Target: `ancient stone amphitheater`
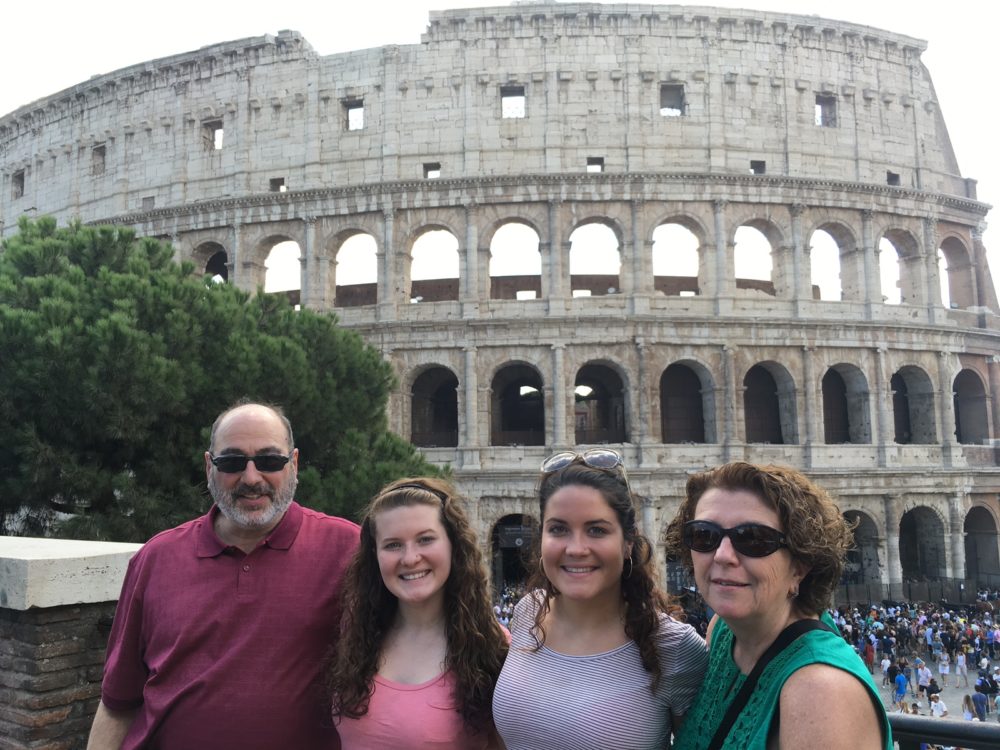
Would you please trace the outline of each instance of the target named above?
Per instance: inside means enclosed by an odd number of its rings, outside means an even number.
[[[801,466],[837,495],[845,513],[859,522],[848,582],[917,597],[1000,580],[996,432],[1000,427],[1000,317],[981,237],[987,210],[957,166],[919,40],[859,25],[810,17],[703,7],[550,3],[432,13],[421,43],[321,56],[295,31],[229,42],[115,71],[29,104],[0,119],[0,223],[9,235],[22,214],[123,224],[172,242],[179,256],[248,290],[264,284],[274,247],[293,241],[302,274],[291,295],[305,307],[331,311],[385,354],[401,382],[391,401],[391,425],[437,463],[452,465],[500,578],[517,575],[517,551],[532,532],[536,470],[547,453],[574,446],[607,443],[624,453],[647,531],[656,536],[673,515],[688,472],[736,458]]]

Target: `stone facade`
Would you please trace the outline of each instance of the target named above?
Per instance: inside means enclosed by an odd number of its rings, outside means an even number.
[[[123,224],[172,242],[179,256],[248,290],[263,283],[268,253],[281,241],[295,241],[301,252],[301,305],[334,312],[384,353],[400,377],[389,411],[392,428],[421,445],[429,460],[452,466],[486,544],[512,551],[537,515],[532,493],[542,457],[573,445],[608,442],[624,453],[634,487],[643,497],[643,524],[656,537],[673,515],[688,472],[736,458],[801,466],[837,495],[845,512],[860,522],[851,580],[886,584],[900,594],[904,580],[1000,578],[997,540],[1000,482],[994,440],[1000,427],[1000,312],[980,236],[989,206],[976,201],[975,181],[961,177],[918,40],[868,27],[804,16],[683,6],[544,4],[433,12],[423,42],[321,57],[295,32],[228,43],[123,69],[35,102],[0,119],[0,224],[8,235],[23,214]],[[513,223],[533,233],[540,268],[514,276],[491,275],[495,236]],[[609,229],[618,274],[573,271],[575,232],[592,224]],[[452,235],[457,275],[413,280],[414,247],[429,230]],[[659,227],[680,227],[696,244],[697,274],[671,275],[653,267]],[[821,299],[812,285],[813,239],[820,230],[835,241],[839,298]],[[369,237],[376,276],[369,284],[337,284],[341,248],[359,235]],[[770,279],[737,278],[738,231],[759,230],[770,247]],[[885,241],[895,250],[900,304],[886,303],[879,278],[888,263]],[[942,304],[941,273],[947,274],[948,305]]]

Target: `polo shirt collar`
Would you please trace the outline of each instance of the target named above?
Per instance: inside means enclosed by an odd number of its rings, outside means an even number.
[[[287,550],[292,546],[303,522],[303,515],[302,508],[297,502],[293,501],[277,525],[264,540],[264,544],[274,549]],[[214,522],[221,510],[214,504],[209,513],[202,517],[198,532],[197,557],[214,557],[220,555],[229,547],[218,536],[214,530]]]

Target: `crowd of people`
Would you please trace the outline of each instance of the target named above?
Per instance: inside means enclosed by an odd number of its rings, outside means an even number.
[[[405,750],[431,747],[480,750],[645,749],[709,750],[821,747],[827,750],[891,750],[892,731],[873,675],[884,663],[883,686],[902,686],[904,705],[920,695],[935,715],[947,716],[934,679],[970,679],[971,666],[1000,653],[994,621],[942,608],[893,605],[864,612],[828,610],[852,539],[851,529],[830,495],[797,470],[738,461],[690,475],[681,507],[664,534],[667,553],[687,567],[713,617],[696,630],[658,583],[655,541],[643,535],[622,455],[608,448],[557,452],[541,464],[537,488],[539,524],[524,589],[509,585],[493,600],[479,543],[454,485],[435,477],[400,478],[377,492],[357,524],[303,508],[295,502],[299,462],[290,422],[276,406],[243,401],[216,418],[203,459],[212,507],[206,515],[155,536],[131,559],[111,633],[100,704],[91,731],[89,749],[175,747]]]

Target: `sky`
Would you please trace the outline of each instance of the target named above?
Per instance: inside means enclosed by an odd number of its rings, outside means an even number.
[[[431,9],[504,5],[480,0],[422,2],[418,0],[369,0],[359,3],[317,3],[313,0],[215,0],[177,0],[157,5],[139,4],[131,0],[94,0],[88,3],[71,3],[66,0],[7,3],[1,15],[5,34],[0,49],[0,115],[101,74],[160,57],[164,57],[231,40],[289,29],[299,31],[320,55],[387,45],[419,43]],[[812,15],[866,25],[926,40],[929,46],[922,59],[930,71],[963,176],[978,180],[978,199],[996,206],[1000,199],[1000,149],[996,143],[1000,104],[992,79],[1000,67],[994,20],[1000,18],[1000,8],[981,0],[953,0],[947,4],[907,0],[841,0],[836,3],[807,0],[722,0],[701,5],[716,7],[743,8]],[[1000,280],[1000,230],[990,230],[984,237],[995,279]],[[987,219],[1000,227],[1000,213]]]

